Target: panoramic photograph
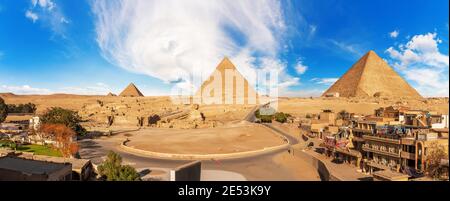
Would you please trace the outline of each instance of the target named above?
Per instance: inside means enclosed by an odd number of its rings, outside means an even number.
[[[263,184],[248,186],[245,182],[297,181],[320,182],[331,181],[373,183],[380,181],[449,181],[449,0],[378,1],[358,0],[219,0],[215,1],[199,0],[0,0],[0,181],[99,181],[100,185],[112,181],[136,181],[152,183],[199,181],[243,182],[220,188],[220,195],[270,196],[277,187]],[[219,189],[194,187],[186,184],[177,186],[173,192],[180,196],[211,196],[219,193]]]

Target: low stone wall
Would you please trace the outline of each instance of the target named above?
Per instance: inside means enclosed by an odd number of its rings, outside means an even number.
[[[334,173],[329,167],[319,159],[313,156],[298,149],[292,149],[290,153],[299,158],[300,158],[315,168],[316,168],[320,176],[322,181],[346,181],[342,178],[341,178]]]

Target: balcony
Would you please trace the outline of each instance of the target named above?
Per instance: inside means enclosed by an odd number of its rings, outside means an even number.
[[[382,155],[385,155],[399,158],[400,156],[400,151],[396,152],[383,151],[378,149],[376,149],[369,147],[366,143],[366,145],[362,147],[363,151],[375,153]]]
[[[373,129],[368,129],[356,128],[352,128],[352,131],[355,132],[365,133],[369,134],[373,134],[374,130],[373,132]]]
[[[363,139],[367,140],[365,141],[370,140],[375,141],[388,143],[395,144],[400,144],[400,139],[396,139],[383,137],[380,137],[368,135],[363,135]]]
[[[374,167],[378,169],[385,170],[390,169],[389,167],[375,162],[371,160],[372,161],[368,161],[367,164],[369,166]]]
[[[404,145],[415,145],[416,140],[413,138],[402,138],[401,143]]]
[[[358,142],[364,142],[365,140],[361,137],[354,136],[353,139],[353,141]]]
[[[411,153],[403,151],[401,151],[401,158],[409,159],[411,160],[415,160],[415,153]]]

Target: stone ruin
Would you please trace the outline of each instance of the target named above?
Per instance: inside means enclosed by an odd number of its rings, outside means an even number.
[[[205,116],[199,109],[199,105],[175,105],[170,102],[169,98],[165,99],[149,98],[141,98],[137,97],[131,98],[117,97],[117,100],[99,100],[94,104],[84,105],[79,113],[83,119],[87,119],[90,125],[94,127],[109,127],[113,126],[126,127],[147,127],[170,128],[192,129],[195,128],[209,128],[218,126],[221,123],[214,121],[208,120]]]

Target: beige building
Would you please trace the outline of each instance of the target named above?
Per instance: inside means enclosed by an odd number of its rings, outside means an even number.
[[[443,136],[430,130],[428,131],[415,133],[412,135],[401,139],[401,143],[402,147],[401,152],[401,162],[403,167],[416,170],[420,172],[423,172],[427,170],[426,163],[425,164],[427,155],[435,146],[434,145],[442,146],[448,154],[448,137]]]
[[[434,143],[435,143],[444,147],[448,147],[448,141],[448,137],[438,136],[440,135],[429,130],[416,130],[408,128],[390,126],[385,129],[391,129],[390,133],[382,130],[385,128],[378,128],[376,134],[366,134],[362,136],[365,142],[362,149],[365,156],[365,170],[371,173],[381,170],[389,170],[397,172],[410,172],[410,174],[423,173],[426,169],[425,163],[427,155]],[[448,154],[448,148],[445,150]]]
[[[17,154],[16,157],[26,159],[32,160],[39,161],[54,163],[58,163],[63,164],[67,163],[71,164],[71,174],[72,172],[71,180],[80,181],[85,181],[90,179],[90,178],[94,173],[94,169],[92,164],[90,160],[84,159],[69,158],[57,157],[47,156],[41,155],[27,154],[21,153],[23,154]]]
[[[402,180],[409,179],[419,177],[425,173],[427,169],[426,164],[427,155],[436,144],[444,148],[448,154],[448,116],[427,111],[415,110],[411,110],[405,107],[388,107],[375,110],[375,115],[360,117],[352,116],[350,127],[324,125],[313,130],[311,125],[311,133],[317,132],[324,140],[325,154],[334,158],[340,159],[344,162],[350,163],[360,168],[365,172],[371,173],[378,180],[388,180],[393,181]],[[323,118],[322,121],[317,118],[317,124],[310,124],[319,126],[319,123],[328,124],[329,118]],[[318,132],[319,128],[323,128],[321,133]]]
[[[366,166],[368,167],[368,171],[372,173],[379,170],[390,170],[394,171],[399,172],[401,167],[401,134],[396,132],[403,132],[396,129],[400,129],[396,127],[386,127],[387,132],[382,131],[378,129],[372,134],[364,134],[362,138],[366,141],[361,149],[365,152]]]

